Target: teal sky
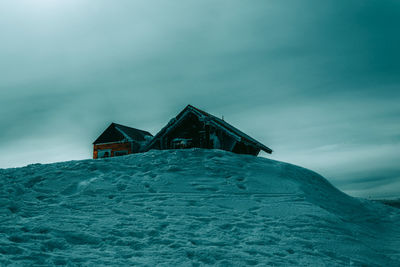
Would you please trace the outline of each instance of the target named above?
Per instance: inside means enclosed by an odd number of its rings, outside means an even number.
[[[155,133],[189,103],[226,120],[274,150],[271,158],[297,164],[319,172],[339,188],[352,195],[366,197],[400,197],[400,1],[345,0],[265,1],[178,1],[26,0],[0,1],[0,168],[15,167],[37,162],[41,163],[90,158],[93,141],[112,121]]]

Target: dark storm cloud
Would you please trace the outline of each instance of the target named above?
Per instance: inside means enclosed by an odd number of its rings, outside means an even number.
[[[274,149],[273,157],[305,166],[320,172],[341,188],[356,195],[370,194],[376,184],[395,184],[396,192],[400,192],[400,188],[394,179],[379,179],[379,174],[367,174],[377,169],[385,177],[396,177],[400,145],[400,127],[397,122],[400,115],[398,100],[400,96],[400,37],[399,33],[400,3],[396,1],[254,1],[250,4],[242,1],[158,1],[147,3],[136,1],[95,1],[59,1],[37,0],[33,5],[31,1],[9,1],[0,3],[0,71],[2,75],[0,82],[0,122],[2,126],[0,149],[4,152],[0,159],[0,166],[14,166],[38,161],[42,162],[90,157],[90,143],[112,121],[148,130],[154,133],[189,102],[226,119]],[[30,147],[30,153],[20,154],[19,147]],[[61,144],[56,150],[50,141]],[[383,196],[386,191],[376,190]]]

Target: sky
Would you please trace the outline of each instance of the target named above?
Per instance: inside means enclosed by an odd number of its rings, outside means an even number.
[[[178,0],[174,1],[92,0],[5,0],[0,3],[0,168],[18,167],[33,163],[43,163],[92,158],[92,143],[110,123],[115,122],[155,133],[189,103],[225,120],[274,150],[273,154],[262,156],[303,166],[319,173],[340,189],[353,196],[370,198],[400,197],[400,2],[396,0],[326,0],[287,1],[283,0],[250,1],[223,0],[211,1]]]

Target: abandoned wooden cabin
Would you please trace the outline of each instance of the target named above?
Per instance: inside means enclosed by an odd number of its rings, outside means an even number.
[[[240,154],[248,154],[257,156],[261,150],[271,154],[272,150],[256,140],[242,132],[228,123],[221,119],[190,105],[188,105],[173,119],[153,137],[148,132],[112,123],[94,143],[94,150],[93,157],[98,158],[108,156],[116,156],[126,154],[148,151],[152,149],[164,150],[169,149],[203,148],[208,149],[220,149]]]
[[[114,123],[111,123],[107,128],[93,143],[93,159],[100,158],[118,156],[141,152],[152,136],[149,132],[137,129]]]
[[[240,154],[245,154],[258,155],[261,149],[267,153],[272,153],[272,150],[221,119],[216,117],[193,106],[189,105],[183,110],[164,127],[160,132],[156,134],[147,146],[146,150],[155,149],[164,149],[197,148],[220,149]]]

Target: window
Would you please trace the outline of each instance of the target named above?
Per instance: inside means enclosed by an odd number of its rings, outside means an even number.
[[[98,158],[103,158],[110,157],[111,155],[111,149],[100,149],[96,152],[98,152]]]
[[[172,140],[172,148],[175,149],[181,149],[188,148],[192,147],[192,139],[178,138],[176,138]]]

